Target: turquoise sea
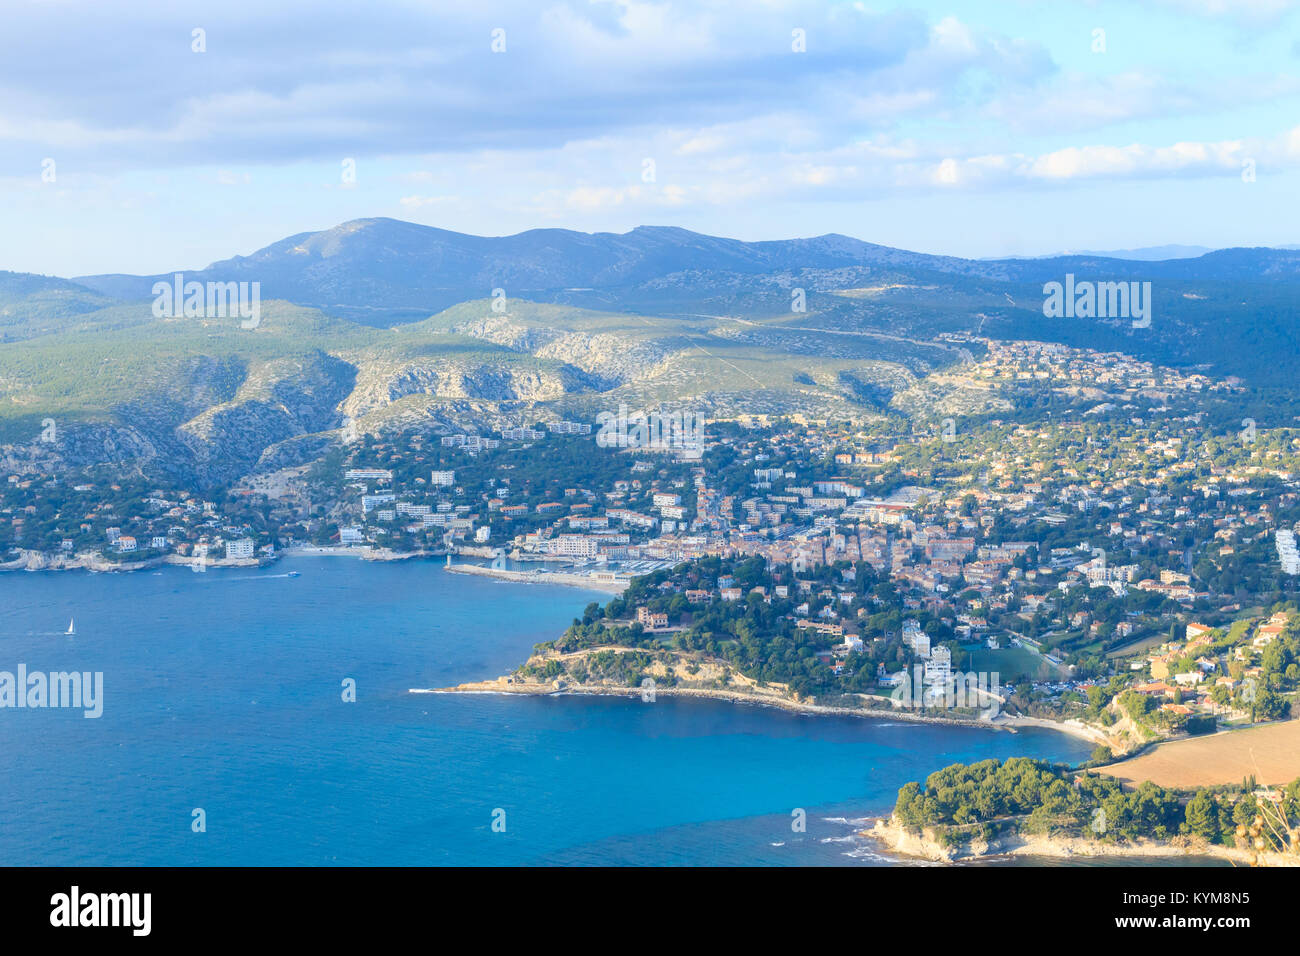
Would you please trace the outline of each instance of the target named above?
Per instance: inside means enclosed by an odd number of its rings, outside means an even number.
[[[566,864],[873,865],[891,862],[853,835],[853,821],[889,809],[899,786],[952,762],[1026,755],[1076,762],[1089,745],[1049,731],[1006,733],[846,717],[800,716],[762,707],[707,701],[409,694],[408,689],[494,677],[521,661],[534,643],[555,637],[597,594],[566,587],[508,583],[445,572],[435,561],[374,564],[341,557],[291,558],[263,570],[162,570],[110,575],[69,572],[0,574],[0,671],[103,671],[103,716],[92,720],[73,710],[0,709],[0,865],[307,865]],[[356,681],[356,702],[343,701],[343,680]],[[806,813],[806,833],[791,830],[796,808]],[[202,809],[207,831],[194,833],[195,809]]]

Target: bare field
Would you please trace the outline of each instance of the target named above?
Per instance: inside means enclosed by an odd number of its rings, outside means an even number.
[[[1286,784],[1300,777],[1300,720],[1290,720],[1260,727],[1165,743],[1135,759],[1096,769],[1126,783],[1135,784],[1148,780],[1165,787],[1186,789],[1204,786],[1240,783],[1246,777],[1254,775],[1260,784]]]

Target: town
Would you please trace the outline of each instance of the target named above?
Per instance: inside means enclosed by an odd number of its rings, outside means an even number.
[[[1243,407],[1240,384],[1153,366],[1124,356],[1047,344],[961,339],[973,360],[933,377],[954,394],[979,396],[939,423],[893,413],[854,423],[757,416],[708,420],[703,448],[635,437],[608,448],[591,422],[557,418],[530,421],[492,435],[412,431],[354,436],[311,464],[253,475],[226,489],[164,489],[136,476],[91,472],[77,480],[37,473],[11,473],[0,490],[0,542],[6,567],[132,569],[168,562],[205,568],[267,562],[282,554],[351,551],[367,558],[456,557],[459,569],[543,579],[550,573],[620,595],[558,643],[571,649],[616,644],[690,654],[792,696],[855,707],[881,706],[919,668],[931,710],[962,674],[995,674],[1007,691],[997,702],[1011,712],[1121,724],[1130,741],[1282,716],[1295,683],[1293,611],[1300,596],[1294,528],[1300,519],[1300,431],[1261,423],[1232,428]],[[618,665],[619,679],[644,680],[633,656]],[[659,681],[678,679],[660,666]]]

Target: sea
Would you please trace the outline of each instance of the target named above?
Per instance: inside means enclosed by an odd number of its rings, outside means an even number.
[[[102,715],[94,719],[78,709],[0,708],[0,865],[771,865],[910,866],[855,833],[874,815],[887,814],[899,787],[948,764],[1021,755],[1072,762],[1086,758],[1088,743],[1048,730],[1005,732],[864,718],[800,715],[755,705],[703,700],[409,693],[507,674],[539,642],[556,637],[589,602],[609,596],[566,586],[509,582],[447,572],[437,561],[370,563],[346,556],[284,558],[263,569],[164,569],[128,573],[30,572],[0,574],[0,671],[102,673]]]

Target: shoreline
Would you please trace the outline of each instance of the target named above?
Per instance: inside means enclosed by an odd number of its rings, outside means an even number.
[[[913,831],[900,825],[892,816],[877,818],[873,826],[858,832],[858,836],[870,840],[889,853],[903,858],[920,859],[947,865],[997,858],[1034,857],[1058,859],[1119,857],[1124,858],[1155,858],[1206,857],[1238,864],[1252,865],[1256,863],[1256,854],[1251,850],[1208,843],[1184,837],[1175,842],[1142,841],[1119,844],[1068,836],[1050,836],[1016,833],[997,837],[987,842],[979,838],[951,847],[941,843],[934,830]],[[1272,853],[1261,856],[1259,865],[1276,867],[1297,865],[1297,861],[1280,854]]]
[[[150,570],[165,566],[194,567],[197,559],[175,554],[159,555],[137,561],[112,562],[100,559],[98,555],[81,554],[70,558],[62,555],[57,556],[51,563],[45,563],[48,556],[42,555],[33,560],[28,554],[16,561],[0,564],[0,572],[35,572],[86,571],[92,573],[128,573]],[[279,554],[272,556],[230,559],[222,558],[210,558],[201,563],[207,568],[259,568],[273,565],[279,558]]]
[[[113,562],[102,559],[99,555],[83,553],[72,556],[39,552],[25,552],[20,558],[0,564],[0,572],[88,571],[94,573],[128,573],[153,569],[164,566],[193,567],[197,558],[173,553],[158,555],[138,561]],[[272,555],[248,558],[208,558],[203,562],[207,569],[265,567],[273,565],[283,558],[314,557],[344,557],[379,562],[390,562],[443,556],[444,552],[430,551],[396,552],[385,548],[300,545],[279,550]]]
[[[1016,733],[1025,725],[1055,731],[1094,743],[1093,731],[1035,718],[1022,719],[1001,717],[993,720],[971,720],[914,713],[894,708],[857,708],[798,701],[775,694],[759,694],[729,689],[681,687],[654,687],[655,696],[676,697],[715,700],[770,707],[792,713],[819,716],[846,716],[895,720],[923,724]],[[492,694],[542,697],[547,696],[642,697],[642,688],[599,685],[564,685],[559,687],[549,684],[509,682],[505,676],[492,680],[469,682],[445,688],[409,688],[410,694]]]
[[[461,563],[444,566],[448,572],[484,576],[517,583],[565,585],[620,595],[629,587],[631,581],[626,579],[606,580],[597,579],[588,574],[553,571],[524,571]]]

